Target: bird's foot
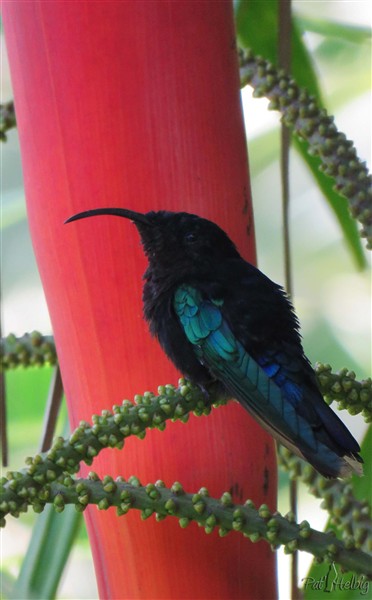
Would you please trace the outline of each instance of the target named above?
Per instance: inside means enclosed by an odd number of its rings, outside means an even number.
[[[211,380],[199,385],[200,390],[202,391],[204,400],[207,407],[211,407],[213,405],[227,402],[228,398],[226,391],[222,383],[216,380]]]

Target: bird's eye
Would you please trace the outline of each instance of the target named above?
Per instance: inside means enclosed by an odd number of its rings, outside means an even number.
[[[184,238],[186,242],[186,243],[191,244],[195,243],[197,241],[197,237],[195,233],[193,232],[187,232]]]

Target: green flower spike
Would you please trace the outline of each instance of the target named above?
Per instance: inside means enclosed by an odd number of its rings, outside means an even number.
[[[347,481],[338,479],[325,479],[310,466],[294,455],[281,445],[278,449],[279,464],[289,472],[291,478],[298,478],[308,485],[310,492],[316,497],[322,499],[321,507],[328,511],[332,522],[340,532],[344,540],[348,539],[348,545],[352,544],[356,548],[360,548],[367,552],[372,552],[372,528],[371,509],[367,500],[361,501],[354,497],[351,486]],[[300,524],[301,537],[309,536],[310,525],[305,521]]]
[[[266,96],[270,101],[269,108],[279,110],[282,115],[282,122],[288,127],[301,139],[306,140],[309,145],[309,154],[318,155],[321,161],[321,170],[326,174],[334,178],[336,190],[348,199],[351,213],[362,225],[361,236],[367,238],[367,248],[372,250],[372,179],[365,164],[358,157],[353,143],[337,130],[332,117],[328,116],[325,110],[319,107],[315,99],[305,89],[300,89],[294,81],[282,70],[278,70],[265,60],[254,56],[250,49],[240,52],[240,73],[242,86],[249,84],[254,88],[254,96],[259,97]]]
[[[206,533],[210,533],[218,526],[220,536],[233,531],[239,532],[253,541],[264,539],[274,547],[284,544],[286,552],[293,552],[297,549],[310,552],[320,560],[333,560],[346,568],[372,577],[372,568],[369,555],[354,546],[349,537],[346,544],[338,539],[331,533],[323,533],[312,530],[307,520],[298,525],[292,522],[292,516],[285,518],[278,513],[271,513],[267,505],[262,505],[257,511],[250,500],[241,506],[230,503],[228,507],[217,499],[211,498],[204,487],[196,494],[187,494],[177,482],[168,490],[162,483],[142,485],[136,477],[131,477],[127,483],[120,478],[115,480],[116,488],[112,493],[106,493],[104,489],[108,479],[104,478],[102,482],[88,480],[84,482],[85,490],[89,495],[90,501],[105,509],[109,506],[116,506],[119,514],[125,514],[130,509],[136,509],[141,511],[142,518],[149,518],[153,513],[158,521],[168,516],[176,515],[181,527],[186,527],[191,521],[195,521],[205,529]],[[62,493],[65,503],[76,503],[78,496],[76,488],[79,484],[78,480],[74,487],[64,488],[57,482],[50,483],[50,496],[49,501],[53,502],[55,496]],[[195,508],[202,500],[205,509],[199,513]],[[227,499],[230,495],[226,493],[222,496]],[[156,497],[151,493],[157,491]]]
[[[332,373],[332,367],[327,364],[317,363],[315,367],[318,382],[322,393],[328,404],[337,401],[339,409],[347,409],[353,415],[361,413],[367,422],[372,422],[372,382],[371,378],[360,381],[356,380],[356,376],[354,372],[345,368],[337,373]]]
[[[14,368],[20,366],[26,367],[31,366],[41,366],[45,364],[55,365],[57,362],[57,356],[54,341],[52,336],[45,336],[35,331],[18,338],[12,334],[6,337],[1,339],[0,352],[0,360],[1,370],[6,370],[10,368]]]

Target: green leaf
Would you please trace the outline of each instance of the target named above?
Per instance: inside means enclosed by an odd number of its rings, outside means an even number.
[[[307,152],[306,144],[294,138],[294,146],[304,159],[316,182],[333,211],[342,231],[345,242],[358,268],[361,269],[365,268],[367,263],[365,253],[363,249],[357,223],[350,215],[347,200],[336,192],[333,188],[334,183],[333,179],[324,175],[319,169],[320,161],[318,157],[310,156]]]
[[[236,27],[239,45],[244,48],[250,47],[256,55],[260,55],[277,66],[277,56],[278,6],[278,0],[271,0],[267,2],[248,2],[244,0],[239,0],[234,3],[235,9]],[[302,33],[295,19],[293,19],[291,44],[292,48],[292,71],[299,85],[307,88],[320,101],[320,91],[316,74],[311,57],[301,38]]]
[[[250,47],[256,55],[260,55],[277,65],[277,45],[276,36],[272,34],[278,30],[278,0],[273,0],[266,2],[248,2],[244,0],[237,0],[234,4],[235,9],[236,25],[239,45],[243,47]],[[307,153],[306,146],[296,141],[296,146],[313,175],[319,187],[322,191],[340,226],[346,244],[358,268],[366,267],[366,260],[357,226],[347,208],[346,200],[333,190],[333,180],[318,170],[319,161]],[[323,104],[318,81],[311,56],[302,40],[301,20],[294,17],[292,27],[292,72],[297,84],[308,89],[315,97],[321,106]]]
[[[67,506],[63,513],[57,514],[52,505],[48,505],[38,518],[33,530],[31,540],[22,565],[20,574],[10,595],[13,600],[51,599],[55,597],[60,580],[82,519],[81,513],[77,513],[74,506]]]
[[[369,27],[358,26],[339,22],[332,21],[306,16],[295,16],[295,20],[302,30],[311,32],[328,37],[334,37],[342,39],[340,40],[356,44],[361,44],[370,41],[371,32]]]
[[[278,153],[280,149],[279,144],[279,137],[277,129],[275,128],[261,134],[249,141],[250,156],[249,161],[252,172],[256,175],[271,165],[278,157]]]
[[[357,499],[361,501],[367,499],[372,500],[371,483],[371,479],[370,475],[372,472],[372,423],[368,428],[361,446],[361,451],[364,461],[364,472],[366,476],[362,477],[353,477],[352,485],[354,494]]]
[[[77,512],[73,505],[66,506],[62,513],[57,513],[52,505],[47,505],[44,510],[38,517],[33,528],[30,542],[23,560],[19,576],[8,598],[15,600],[49,600],[55,597],[64,569],[82,521],[82,514]],[[63,435],[66,435],[69,430],[67,418],[65,418],[65,423],[63,427]]]
[[[276,34],[278,26],[278,1],[274,0],[267,2],[252,2],[245,0],[237,0],[234,3],[237,37],[239,46],[244,48],[249,47],[257,54],[261,55],[273,63],[277,63],[277,43]]]
[[[357,224],[355,220],[350,218],[349,210],[347,200],[339,195],[333,188],[333,180],[328,177],[324,177],[319,169],[320,161],[317,157],[307,155],[307,151],[305,142],[294,139],[294,146],[305,160],[318,186],[331,205],[334,213],[339,223],[344,236],[345,242],[348,247],[357,267],[361,269],[366,266],[366,256],[362,246]],[[277,159],[279,149],[278,146],[278,136],[276,130],[271,130],[254,138],[249,144],[251,171],[256,175],[267,167]]]

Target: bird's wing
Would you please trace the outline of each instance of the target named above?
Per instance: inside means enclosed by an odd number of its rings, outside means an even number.
[[[295,385],[289,394],[290,381],[287,391],[278,385],[274,380],[278,370],[271,359],[259,361],[252,358],[234,335],[223,313],[223,301],[204,297],[199,290],[191,286],[183,285],[177,289],[174,299],[174,308],[186,335],[201,363],[218,379],[223,382],[226,388],[252,415],[256,420],[276,438],[300,456],[310,460],[318,470],[325,472],[324,463],[332,476],[338,476],[344,466],[344,460],[335,452],[320,441],[312,418],[309,422],[306,409],[304,416],[298,408]]]

